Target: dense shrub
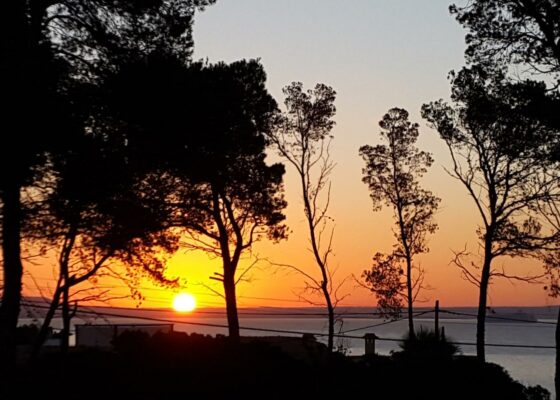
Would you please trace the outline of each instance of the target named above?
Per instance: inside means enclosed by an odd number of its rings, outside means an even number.
[[[444,334],[436,335],[435,331],[421,327],[412,338],[408,333],[399,345],[404,356],[417,357],[440,358],[449,358],[461,353],[460,348],[447,339],[447,338]]]

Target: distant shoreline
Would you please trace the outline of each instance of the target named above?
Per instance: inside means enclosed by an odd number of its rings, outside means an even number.
[[[121,315],[125,317],[144,317],[149,316],[163,318],[216,318],[225,316],[225,308],[201,308],[189,313],[179,313],[169,308],[140,308],[97,306],[79,306],[79,311],[102,315],[107,313]],[[240,318],[321,318],[326,317],[325,309],[321,307],[244,307],[238,309]],[[534,316],[537,320],[556,320],[558,313],[558,305],[537,307],[511,306],[489,308],[487,315],[489,320],[493,315],[498,318],[511,316],[523,320],[522,315]],[[340,317],[355,318],[383,318],[375,307],[337,307],[337,313]],[[469,319],[476,318],[477,307],[441,307],[440,319]],[[22,306],[21,318],[26,318],[26,314],[31,314],[35,317],[42,318],[47,311],[44,307],[48,304],[42,299],[29,298],[24,301],[28,305]],[[434,319],[433,307],[415,307],[415,313],[424,313],[416,318],[423,319]],[[37,304],[36,307],[29,304]]]

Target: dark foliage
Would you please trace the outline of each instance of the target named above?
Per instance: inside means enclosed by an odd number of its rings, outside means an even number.
[[[83,120],[75,117],[81,98],[75,96],[71,89],[76,82],[98,83],[100,77],[108,71],[114,70],[115,60],[133,57],[140,59],[144,55],[163,49],[182,53],[185,60],[189,59],[192,46],[191,29],[194,11],[212,3],[212,0],[148,0],[144,1],[112,0],[55,0],[51,1],[9,1],[3,9],[0,26],[0,85],[2,89],[2,105],[0,111],[3,133],[0,145],[0,200],[2,207],[3,292],[0,310],[0,354],[8,371],[10,361],[14,359],[14,340],[20,303],[23,268],[21,260],[21,226],[23,221],[21,189],[32,184],[48,171],[50,155],[71,143],[74,134],[83,134]]]
[[[34,324],[26,325],[18,326],[16,333],[16,345],[30,345],[34,344],[39,334],[39,326]]]
[[[366,145],[361,147],[359,152],[366,164],[363,170],[363,182],[367,184],[372,198],[374,211],[379,211],[384,205],[392,209],[395,222],[394,235],[395,241],[393,253],[387,255],[378,253],[374,256],[372,269],[363,271],[364,284],[377,296],[379,310],[392,317],[397,317],[405,304],[408,310],[409,332],[414,336],[413,311],[413,304],[423,286],[424,270],[414,263],[414,257],[428,251],[427,236],[434,233],[438,227],[433,217],[441,200],[430,191],[422,188],[419,181],[434,161],[430,153],[417,149],[416,144],[419,135],[418,124],[409,122],[407,110],[395,108],[388,111],[379,123],[381,130],[380,134],[383,144],[375,146]]]
[[[463,6],[452,5],[450,9],[460,24],[469,30],[466,40],[468,46],[466,52],[467,57],[472,63],[502,64],[510,62],[530,67],[535,74],[549,73],[556,79],[560,78],[560,4],[555,0],[478,0],[469,2]]]
[[[138,171],[146,171],[146,188],[160,209],[168,214],[168,225],[179,229],[188,237],[181,243],[188,249],[200,250],[222,259],[223,271],[217,278],[223,281],[231,337],[239,336],[235,290],[237,269],[242,256],[258,240],[265,238],[275,241],[285,238],[283,183],[284,166],[280,164],[267,165],[266,158],[267,137],[273,128],[277,109],[276,103],[265,88],[266,75],[261,64],[254,60],[209,65],[198,63],[187,65],[172,55],[157,54],[146,58],[142,63],[124,63],[115,74],[107,77],[107,83],[112,89],[105,100],[108,118],[102,126],[114,128],[130,150],[130,161]]]
[[[466,357],[443,359],[396,358],[377,356],[354,359],[339,356],[323,362],[307,363],[293,359],[272,345],[256,342],[237,346],[225,338],[213,338],[201,335],[174,333],[169,335],[156,335],[151,338],[137,334],[123,334],[117,343],[117,352],[108,352],[83,349],[70,353],[64,362],[55,354],[43,357],[34,367],[22,367],[18,380],[11,383],[19,396],[38,396],[42,398],[73,399],[124,398],[147,399],[172,399],[185,396],[203,399],[239,398],[254,399],[316,398],[320,396],[350,398],[363,397],[363,383],[374,384],[375,397],[401,399],[466,399],[511,400],[546,399],[545,392],[538,388],[527,388],[516,382],[500,367],[494,364],[483,364]],[[66,391],[61,392],[52,383],[62,370],[65,374]],[[96,376],[95,384],[83,389],[86,377]],[[10,388],[4,384],[2,390]]]
[[[393,356],[396,357],[400,356],[416,358],[439,359],[449,359],[459,353],[460,353],[460,348],[456,345],[450,342],[447,337],[441,335],[437,335],[435,331],[421,327],[416,333],[415,337],[411,337],[409,333],[405,336],[399,346],[403,351],[400,353],[394,353]]]
[[[530,83],[526,86],[511,83],[502,69],[491,69],[478,65],[451,74],[453,106],[439,101],[422,106],[422,114],[437,130],[448,147],[453,164],[450,174],[463,184],[478,210],[481,220],[477,233],[483,253],[479,265],[470,263],[465,257],[470,255],[465,252],[457,253],[455,263],[461,270],[465,279],[479,287],[479,303],[477,337],[477,354],[484,361],[484,329],[488,286],[493,278],[506,277],[530,282],[532,277],[526,277],[493,268],[493,261],[500,256],[519,257],[536,256],[540,251],[556,246],[557,233],[542,226],[537,210],[539,204],[552,196],[560,180],[557,170],[548,168],[549,163],[546,157],[536,157],[536,153],[548,151],[550,142],[539,139],[553,137],[554,133],[549,126],[518,111],[526,106],[524,98],[517,96],[520,88],[534,90],[542,95],[545,87]]]

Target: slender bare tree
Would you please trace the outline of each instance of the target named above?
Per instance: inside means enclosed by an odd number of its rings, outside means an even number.
[[[306,290],[321,293],[326,305],[328,316],[328,350],[332,352],[334,345],[335,314],[336,300],[333,295],[336,290],[333,286],[333,275],[329,262],[332,252],[334,228],[328,215],[331,186],[330,178],[334,165],[330,155],[331,131],[335,124],[333,120],[336,110],[334,103],[337,93],[330,87],[323,84],[317,84],[314,89],[305,91],[301,82],[295,82],[284,88],[286,112],[279,116],[277,128],[270,137],[280,155],[296,170],[300,183],[303,205],[312,253],[321,278],[315,278],[312,274],[306,273],[300,268],[295,268],[306,277]]]
[[[428,251],[426,236],[438,229],[433,217],[441,200],[427,190],[420,187],[419,179],[425,174],[433,161],[431,154],[419,150],[415,145],[419,134],[418,124],[409,122],[407,110],[393,107],[378,124],[381,128],[381,138],[386,144],[371,146],[367,145],[360,148],[360,154],[366,162],[363,181],[368,185],[376,212],[385,205],[393,210],[396,226],[394,233],[397,242],[392,253],[386,256],[380,253],[375,254],[373,268],[362,273],[366,286],[377,295],[381,309],[390,313],[399,312],[404,299],[408,312],[409,336],[415,338],[413,315],[413,305],[418,294],[423,287],[424,270],[413,262],[415,256]]]

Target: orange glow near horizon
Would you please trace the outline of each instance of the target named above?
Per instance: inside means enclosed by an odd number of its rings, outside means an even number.
[[[335,271],[334,286],[346,279],[338,294],[344,298],[338,305],[376,307],[376,299],[372,293],[358,286],[353,277],[360,277],[363,270],[370,267],[373,254],[378,251],[385,252],[390,251],[394,242],[392,231],[393,222],[391,210],[372,213],[368,190],[361,181],[361,160],[355,160],[354,173],[349,175],[337,169],[333,175],[332,202],[329,215],[336,221],[331,266]],[[320,297],[308,298],[302,276],[293,270],[274,266],[281,264],[293,265],[318,279],[317,267],[309,249],[307,227],[304,223],[296,176],[289,170],[286,175],[287,223],[290,229],[289,239],[276,244],[262,239],[240,261],[236,276],[244,275],[236,289],[238,307],[308,307],[312,305],[299,296],[305,296],[315,304],[322,304]],[[415,306],[422,307],[433,305],[436,298],[443,307],[474,306],[478,305],[478,289],[463,279],[460,270],[451,263],[453,252],[466,249],[473,254],[472,262],[479,263],[480,250],[475,232],[480,219],[472,203],[459,184],[444,174],[441,169],[433,168],[425,182],[426,187],[434,189],[443,199],[442,206],[436,217],[439,224],[437,232],[429,238],[430,251],[414,260],[426,270],[426,284],[432,289],[424,291]],[[179,278],[179,288],[165,288],[143,278],[138,287],[143,296],[142,302],[130,297],[130,290],[123,282],[104,277],[99,278],[95,286],[108,291],[113,300],[99,305],[152,308],[169,308],[177,291],[187,291],[196,297],[198,308],[225,308],[222,283],[209,278],[215,273],[223,271],[221,258],[198,251],[186,251],[181,249],[167,261],[166,277],[171,280]],[[535,285],[503,279],[496,279],[490,284],[488,302],[489,307],[508,306],[544,306],[557,304],[557,300],[549,297],[541,284]],[[39,263],[25,263],[24,296],[51,295],[56,279],[56,256],[54,252]],[[520,258],[499,258],[494,261],[494,267],[499,270],[503,268],[512,274],[537,275],[543,270],[538,261]],[[95,301],[87,301],[88,305],[95,305]],[[254,266],[256,256],[260,261]]]
[[[312,276],[317,272],[311,254],[305,251],[306,239],[304,229],[294,225],[294,230],[288,241],[273,245],[265,241],[258,243],[254,250],[263,260],[246,274],[236,287],[238,308],[251,307],[308,307],[312,305],[298,296],[305,295],[302,276],[292,270],[275,267],[269,262],[289,264],[299,266]],[[431,252],[418,258],[418,262],[427,270],[426,280],[431,289],[425,291],[420,302],[416,302],[417,307],[431,306],[437,298],[444,307],[477,306],[478,289],[462,279],[458,268],[450,264],[453,249],[463,247],[467,229],[453,230],[451,221],[442,218],[442,226],[434,236]],[[338,268],[335,278],[335,283],[347,278],[338,295],[351,294],[340,302],[339,306],[355,306],[376,307],[375,297],[368,290],[358,287],[352,276],[359,277],[362,271],[370,265],[372,251],[378,249],[390,249],[392,238],[375,229],[375,219],[383,216],[371,215],[352,227],[353,235],[343,222],[338,225],[339,238],[336,242],[336,256],[333,260],[333,266]],[[201,252],[188,252],[180,251],[168,261],[167,275],[169,279],[180,278],[179,290],[196,296],[196,308],[225,308],[222,283],[210,279],[210,275],[221,270],[221,260]],[[138,287],[143,297],[141,301],[130,296],[130,289],[120,281],[101,276],[95,284],[89,286],[108,291],[113,300],[102,302],[92,299],[82,304],[105,306],[153,308],[168,308],[173,304],[178,288],[165,288],[146,279],[140,281]],[[490,307],[507,306],[547,306],[558,303],[549,297],[541,285],[533,285],[497,278],[490,286],[488,302]],[[52,255],[41,265],[26,264],[27,273],[24,279],[24,296],[50,296],[55,282],[56,258]],[[496,268],[504,267],[513,272],[536,274],[541,270],[538,262],[521,259],[504,259],[496,260]],[[238,275],[255,261],[249,257],[241,260]],[[312,297],[312,302],[317,305],[321,304],[321,297]],[[471,235],[470,248],[476,250]],[[83,291],[88,284],[76,288]],[[454,218],[453,223],[457,224],[460,218]],[[288,213],[288,217],[294,218],[294,213]],[[442,241],[450,246],[441,246]]]

